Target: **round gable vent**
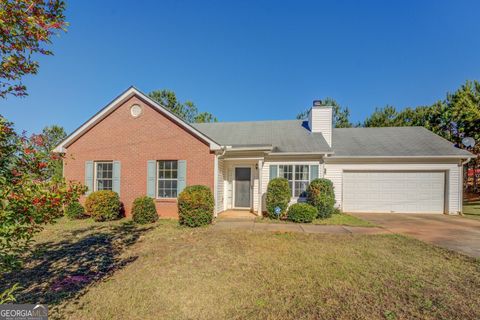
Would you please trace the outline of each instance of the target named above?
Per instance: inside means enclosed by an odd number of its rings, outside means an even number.
[[[136,104],[135,104],[131,106],[130,110],[132,117],[136,118],[140,116],[142,113],[142,107],[140,105]]]

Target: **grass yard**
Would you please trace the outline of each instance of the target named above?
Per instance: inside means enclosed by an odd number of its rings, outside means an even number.
[[[333,214],[330,218],[324,219],[317,219],[312,222],[313,224],[324,225],[341,225],[359,227],[374,227],[375,225],[367,221],[348,214],[343,213],[341,214]]]
[[[18,295],[18,303],[48,302],[52,319],[255,319],[402,319],[410,318],[435,319],[480,319],[480,261],[438,248],[407,237],[392,235],[340,235],[226,231],[214,230],[210,228],[188,229],[178,227],[176,221],[162,220],[152,226],[138,227],[127,222],[100,223],[62,220],[57,224],[49,227],[38,236],[36,250],[23,270],[4,276],[10,281],[20,282],[24,289]]]
[[[339,225],[359,227],[374,227],[375,225],[367,221],[353,216],[348,214],[343,213],[341,214],[333,214],[330,218],[322,219],[317,219],[312,222],[312,224],[321,225]],[[282,220],[270,219],[265,217],[263,218],[256,218],[255,222],[268,223],[293,223],[293,222]]]
[[[473,201],[465,202],[463,208],[463,213],[465,216],[466,217],[476,219],[480,219],[480,200],[475,200],[477,201]]]

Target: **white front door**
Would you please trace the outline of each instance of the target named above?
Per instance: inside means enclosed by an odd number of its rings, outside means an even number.
[[[415,213],[444,213],[445,201],[445,172],[376,171],[351,172],[347,171],[343,173],[343,202],[342,209],[346,212],[370,212]]]

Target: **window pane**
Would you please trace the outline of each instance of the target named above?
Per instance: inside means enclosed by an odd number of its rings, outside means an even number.
[[[112,180],[113,174],[113,162],[96,162],[95,165],[96,169],[95,174],[95,182],[96,190],[112,190],[112,186],[113,184]]]
[[[158,161],[159,165],[158,166],[158,197],[164,198],[177,197],[177,191],[176,193],[177,183],[177,168],[178,164],[177,161],[168,160],[166,161]]]
[[[171,171],[167,170],[165,170],[164,173],[164,178],[166,179],[170,179],[171,177]]]
[[[306,181],[299,181],[301,182],[296,181],[295,184],[295,192],[294,196],[297,197],[306,197],[306,190],[308,186],[308,182]]]
[[[309,166],[307,165],[296,165],[295,168],[295,180],[304,180],[308,181],[309,179]]]
[[[279,168],[279,177],[282,177],[292,181],[293,178],[293,166],[291,165],[280,165]]]

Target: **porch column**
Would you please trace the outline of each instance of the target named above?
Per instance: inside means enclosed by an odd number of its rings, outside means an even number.
[[[262,182],[263,164],[263,160],[258,160],[258,198],[257,215],[261,217],[263,215],[262,204],[263,206],[262,191]]]
[[[216,153],[214,156],[214,199],[214,217],[217,217],[218,213],[217,207],[218,197],[218,156]]]

